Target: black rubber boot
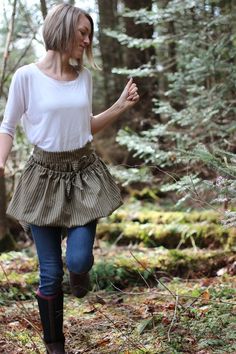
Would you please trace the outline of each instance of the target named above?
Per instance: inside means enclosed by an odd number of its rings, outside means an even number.
[[[89,274],[88,272],[80,274],[72,273],[74,272],[69,272],[70,274],[70,283],[71,291],[73,295],[79,298],[83,298],[91,289],[90,279]]]
[[[65,342],[63,331],[63,294],[62,292],[57,295],[53,296],[49,298],[42,296],[38,292],[36,296],[38,303],[40,316],[43,329],[44,340],[47,351],[47,354],[65,354],[64,344]]]

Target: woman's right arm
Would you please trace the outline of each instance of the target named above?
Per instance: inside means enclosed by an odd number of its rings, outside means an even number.
[[[26,80],[25,77],[26,67],[22,67],[16,71],[12,78],[9,90],[8,97],[6,105],[3,119],[0,125],[0,175],[3,176],[6,162],[12,147],[16,126],[25,111],[25,84]]]
[[[13,142],[13,137],[6,133],[0,133],[0,176],[4,175],[4,171],[6,162],[9,154],[11,150]]]

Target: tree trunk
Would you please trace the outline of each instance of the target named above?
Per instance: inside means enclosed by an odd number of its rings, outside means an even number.
[[[104,32],[105,29],[117,30],[119,25],[118,8],[120,0],[97,0],[99,12],[99,31],[98,29],[100,51],[102,63],[102,82],[100,95],[101,99],[99,104],[99,111],[109,107],[116,101],[120,94],[126,81],[121,75],[112,74],[112,69],[115,67],[123,67],[123,48],[117,40],[108,36]],[[118,145],[115,141],[116,135],[118,130],[122,124],[123,119],[119,119],[107,129],[105,129],[96,135],[95,138],[96,149],[103,157],[108,162],[113,162],[122,161],[123,157],[123,152],[121,153]],[[98,107],[95,107],[96,111]]]
[[[5,250],[12,249],[11,238],[8,234],[7,226],[6,211],[6,198],[5,177],[0,175],[0,251]],[[14,0],[12,8],[12,12],[11,19],[9,24],[6,42],[3,57],[2,71],[0,81],[0,98],[3,93],[3,86],[6,74],[7,62],[9,58],[9,49],[12,42],[16,12],[17,0]]]
[[[14,0],[12,11],[11,19],[8,27],[8,31],[6,40],[6,44],[4,50],[2,68],[1,72],[0,85],[0,97],[2,96],[3,92],[3,88],[6,72],[7,62],[9,58],[9,49],[12,42],[12,40],[14,28],[15,21],[16,11],[17,0]]]
[[[174,39],[174,38],[176,34],[175,29],[175,25],[174,21],[169,21],[168,26],[168,32],[172,37],[172,39],[168,46],[168,55],[172,64],[170,68],[170,71],[174,73],[175,72],[179,69],[177,68],[176,51],[176,43]]]
[[[15,240],[9,232],[7,223],[6,214],[6,197],[5,180],[4,176],[0,176],[0,253],[12,250],[15,250],[17,247]]]
[[[135,108],[139,113],[142,118],[141,129],[148,128],[145,126],[153,115],[152,110],[152,100],[155,91],[154,86],[156,80],[146,77],[148,78],[135,78],[135,81],[140,88],[140,92],[141,102]],[[147,49],[141,50],[137,48],[129,48],[125,47],[125,64],[129,69],[138,68],[146,64],[150,63],[155,56],[155,49],[151,47]],[[146,23],[144,24],[136,24],[132,17],[125,17],[124,20],[126,30],[126,34],[131,37],[136,38],[151,39],[153,35],[153,26]],[[123,0],[125,7],[131,10],[138,10],[145,7],[148,11],[152,10],[152,0],[141,0],[137,1],[129,0]],[[135,124],[136,126],[132,127],[136,130],[140,130],[140,121]]]
[[[165,92],[168,90],[168,82],[167,78],[166,71],[173,73],[177,72],[178,68],[177,64],[176,43],[175,37],[177,32],[176,27],[174,20],[172,21],[168,21],[160,26],[158,31],[160,35],[168,35],[169,40],[160,45],[157,51],[157,62],[161,63],[165,70],[159,73],[159,88],[158,95],[161,100],[166,100]],[[163,10],[167,7],[171,0],[158,0],[157,2],[158,8]],[[171,105],[178,110],[182,108],[181,103],[177,100],[171,100]],[[162,117],[159,118],[162,120]]]
[[[132,48],[126,48],[126,62],[129,68],[136,68],[144,64],[149,62],[152,55],[155,55],[155,52],[153,48],[150,48],[140,51],[140,49]],[[125,17],[124,19],[126,31],[127,35],[136,38],[141,38],[148,39],[152,38],[153,32],[153,26],[146,24],[135,24],[134,19],[129,17]],[[152,8],[152,0],[141,0],[137,1],[129,0],[123,0],[125,7],[131,10],[138,10],[142,8],[146,8],[149,12]]]
[[[118,0],[112,0],[108,1],[106,0],[98,0],[99,18],[99,41],[102,61],[103,73],[104,84],[105,104],[107,108],[112,105],[117,98],[117,96],[120,91],[123,84],[121,77],[111,73],[113,67],[122,67],[122,48],[118,41],[117,41],[112,38],[107,36],[104,32],[105,29],[110,29],[115,30],[118,26],[118,17],[117,12]]]
[[[6,193],[5,184],[5,180],[4,176],[0,176],[0,240],[2,240],[5,236],[7,232],[7,228],[6,213],[5,215],[6,209]]]
[[[47,14],[47,7],[46,0],[40,0],[40,5],[43,18],[44,20]]]

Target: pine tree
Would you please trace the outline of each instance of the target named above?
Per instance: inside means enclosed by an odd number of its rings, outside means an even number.
[[[125,16],[132,16],[137,23],[146,23],[151,24],[155,27],[156,37],[150,40],[127,39],[122,35],[116,37],[124,44],[141,48],[152,45],[156,50],[156,63],[147,62],[143,66],[130,71],[133,76],[141,76],[156,77],[159,84],[153,110],[156,115],[156,121],[152,127],[139,133],[127,129],[121,130],[118,136],[119,143],[126,146],[134,155],[144,161],[146,166],[151,165],[155,167],[150,169],[155,184],[157,170],[162,171],[162,190],[174,190],[183,194],[185,202],[189,198],[204,202],[212,201],[212,192],[218,193],[216,186],[217,177],[221,176],[226,181],[226,185],[235,185],[235,126],[235,112],[236,108],[235,93],[235,79],[236,75],[235,60],[236,55],[235,41],[236,37],[235,24],[236,5],[230,0],[226,6],[225,2],[214,0],[202,1],[174,0],[172,1],[155,1],[151,12],[144,9],[128,12]],[[228,187],[226,209],[235,196]],[[129,71],[120,69],[115,71],[122,73]],[[211,185],[203,181],[212,181]]]

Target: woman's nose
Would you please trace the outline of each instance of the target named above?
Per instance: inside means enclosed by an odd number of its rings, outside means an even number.
[[[89,36],[87,36],[84,38],[84,42],[86,45],[87,47],[90,43],[90,39]]]

